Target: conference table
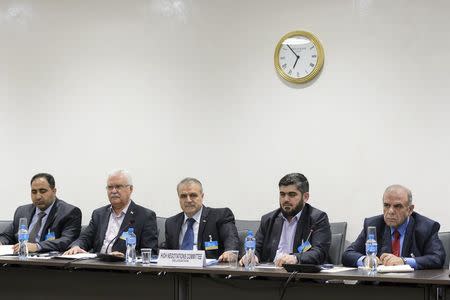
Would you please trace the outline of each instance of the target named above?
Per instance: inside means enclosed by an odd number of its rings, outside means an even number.
[[[14,298],[19,299],[129,299],[135,298],[144,299],[194,300],[229,299],[235,300],[242,299],[279,299],[285,287],[284,299],[384,299],[409,299],[443,299],[450,300],[450,278],[448,269],[430,270],[420,270],[409,273],[381,274],[369,275],[366,270],[355,269],[333,273],[302,273],[292,274],[283,269],[265,268],[248,271],[240,267],[233,268],[224,263],[203,268],[168,267],[155,265],[144,266],[139,263],[131,265],[121,262],[103,262],[96,259],[73,261],[54,259],[30,258],[26,260],[20,260],[16,257],[4,257],[0,258],[0,294],[2,299]],[[289,277],[291,282],[285,285]]]

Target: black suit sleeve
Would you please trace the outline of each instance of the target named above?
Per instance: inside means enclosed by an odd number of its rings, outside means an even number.
[[[440,224],[435,221],[430,229],[430,234],[422,237],[424,238],[423,245],[423,255],[414,257],[417,263],[417,269],[437,269],[441,268],[444,264],[446,256],[444,248],[442,243],[438,236],[438,232],[440,228]]]
[[[72,207],[74,208],[67,212],[66,217],[62,219],[58,225],[61,229],[61,236],[54,240],[50,240],[39,242],[39,244],[41,247],[40,252],[59,251],[61,252],[66,250],[71,243],[79,236],[81,228],[81,224],[82,214],[80,209],[76,207]],[[44,232],[41,234],[45,234]]]
[[[143,221],[143,225],[141,235],[141,240],[138,247],[138,251],[143,248],[151,248],[153,252],[157,251],[158,247],[158,235],[157,228],[156,215],[153,211],[147,210],[146,211],[145,217]]]
[[[5,230],[4,232],[0,233],[0,245],[8,245],[17,243],[16,237],[14,233],[15,232],[14,227],[14,222],[11,222]]]
[[[239,250],[239,239],[235,223],[235,219],[232,211],[228,208],[224,208],[222,217],[218,221],[217,225],[219,230],[220,241],[223,241],[224,251],[235,250]]]
[[[318,265],[324,263],[328,256],[329,249],[331,244],[331,233],[330,226],[327,214],[325,212],[321,212],[315,219],[312,223],[314,227],[310,237],[310,242],[312,246],[310,250],[302,253],[293,253],[297,258],[298,262],[304,264],[313,264]]]
[[[70,248],[77,246],[81,248],[86,251],[90,251],[94,246],[94,241],[99,224],[99,217],[97,217],[97,214],[95,210],[92,214],[91,219],[89,224],[81,233],[78,239],[73,242],[70,246]]]
[[[357,238],[344,252],[342,258],[342,262],[344,266],[353,267],[357,267],[357,262],[360,257],[365,256],[365,252],[366,232],[366,221],[364,221],[364,225],[362,230],[358,237]]]
[[[261,219],[259,228],[258,229],[255,236],[256,240],[256,243],[255,254],[258,258],[259,262],[263,262],[263,257],[262,257],[265,240],[266,232],[269,225],[267,224],[270,222],[270,218],[266,218],[264,215]]]

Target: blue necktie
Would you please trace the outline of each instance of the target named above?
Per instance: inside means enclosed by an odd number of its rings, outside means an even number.
[[[193,224],[195,223],[195,219],[189,218],[187,220],[187,229],[184,236],[181,247],[181,250],[193,250],[194,240]]]

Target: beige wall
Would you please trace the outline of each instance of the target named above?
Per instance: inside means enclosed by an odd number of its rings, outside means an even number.
[[[39,170],[55,174],[60,197],[81,207],[84,213],[83,222],[87,223],[93,209],[106,203],[105,176],[114,168],[128,168],[134,176],[136,201],[155,210],[158,215],[168,216],[179,212],[175,186],[184,176],[195,176],[204,182],[207,206],[230,206],[238,219],[256,219],[277,206],[277,182],[286,172],[304,172],[311,182],[311,204],[328,212],[331,221],[349,221],[349,239],[353,239],[361,229],[363,217],[381,213],[381,194],[388,184],[399,183],[409,186],[413,191],[417,211],[440,221],[444,230],[450,230],[448,171],[450,167],[450,100],[449,18],[450,2],[446,0],[393,1],[389,0],[269,0],[226,1],[208,0],[167,0],[13,1],[1,0],[0,6],[0,120],[2,177],[0,183],[4,203],[0,219],[11,219],[17,205],[29,202],[28,180]],[[273,51],[280,37],[291,30],[308,30],[323,42],[326,56],[323,71],[313,83],[303,86],[293,86],[278,78],[273,65]]]

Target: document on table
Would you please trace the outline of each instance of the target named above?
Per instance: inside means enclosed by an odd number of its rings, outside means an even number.
[[[53,257],[53,258],[58,259],[66,259],[70,260],[77,259],[90,259],[98,257],[96,253],[76,253],[78,254],[66,255],[62,255]]]
[[[344,267],[334,266],[333,268],[327,269],[323,269],[319,272],[324,273],[334,273],[346,271],[353,270],[357,268],[348,267]]]
[[[0,255],[13,255],[13,245],[0,245]]]
[[[261,263],[263,264],[259,264],[255,266],[255,269],[266,270],[283,269],[283,267],[278,267],[274,265],[276,264],[272,263]]]
[[[377,267],[377,271],[380,273],[395,273],[412,272],[415,270],[409,266],[409,265],[406,264],[407,265],[388,266],[381,265]]]

